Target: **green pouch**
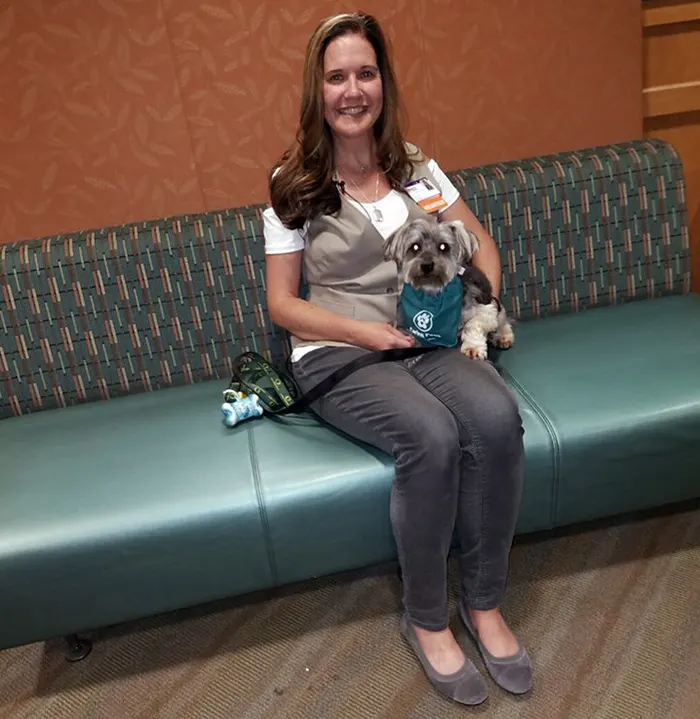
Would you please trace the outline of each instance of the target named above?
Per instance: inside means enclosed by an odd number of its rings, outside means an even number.
[[[255,352],[246,352],[240,355],[234,360],[233,375],[228,389],[224,393],[224,398],[228,401],[235,398],[235,393],[256,394],[264,411],[272,415],[279,415],[302,412],[308,409],[309,405],[325,394],[333,387],[358,369],[378,362],[402,360],[437,349],[437,347],[429,346],[368,352],[340,367],[303,395],[290,373],[281,371]]]
[[[233,373],[228,392],[242,392],[247,395],[256,394],[265,412],[272,414],[278,414],[294,406],[301,396],[300,390],[290,373],[281,371],[256,352],[245,352],[234,359]],[[228,398],[225,391],[224,398],[228,400],[233,398],[233,394]],[[298,407],[293,411],[299,411]]]

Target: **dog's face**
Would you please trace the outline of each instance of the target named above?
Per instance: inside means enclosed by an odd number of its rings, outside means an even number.
[[[455,277],[461,265],[468,263],[478,248],[478,241],[475,235],[467,230],[461,221],[439,223],[420,218],[403,226],[387,239],[384,245],[384,256],[386,260],[392,260],[396,262],[402,281],[426,292],[437,293]]]

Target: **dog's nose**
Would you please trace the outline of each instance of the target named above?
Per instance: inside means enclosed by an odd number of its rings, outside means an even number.
[[[423,262],[425,263],[421,263],[420,267],[423,274],[427,275],[429,274],[433,271],[434,267],[434,262]]]

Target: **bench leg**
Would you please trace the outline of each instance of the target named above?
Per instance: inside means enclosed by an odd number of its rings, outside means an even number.
[[[66,644],[65,649],[65,658],[71,662],[76,662],[85,659],[90,653],[92,649],[92,642],[87,639],[81,639],[76,634],[72,634],[65,637],[64,638]]]

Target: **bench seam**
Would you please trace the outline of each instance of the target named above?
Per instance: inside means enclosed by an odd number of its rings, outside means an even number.
[[[556,519],[558,507],[560,475],[560,455],[561,449],[557,434],[553,424],[540,406],[533,397],[515,377],[507,370],[501,367],[500,369],[529,405],[542,422],[550,438],[553,452],[553,485],[551,495],[550,523],[552,527],[556,526]]]
[[[272,538],[260,473],[254,436],[251,426],[244,427],[248,435],[249,453],[250,462],[255,488],[259,511],[270,569],[274,585],[278,585],[278,575],[277,566],[272,543]]]

